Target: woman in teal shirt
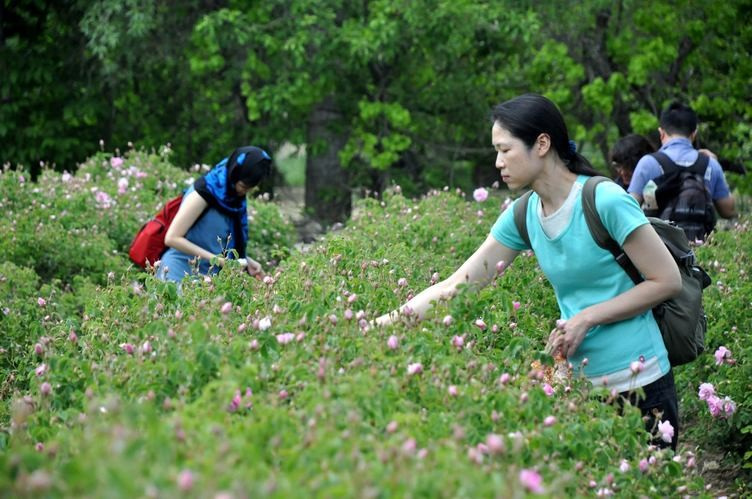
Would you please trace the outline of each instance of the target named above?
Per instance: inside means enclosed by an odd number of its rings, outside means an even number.
[[[632,197],[614,183],[603,182],[596,187],[596,209],[613,239],[618,242],[645,279],[636,286],[607,250],[600,248],[592,238],[585,222],[581,200],[582,187],[587,177],[598,174],[570,141],[564,120],[556,106],[542,95],[526,94],[500,104],[493,110],[492,143],[497,152],[496,167],[509,189],[531,188],[533,192],[528,201],[527,224],[531,247],[522,240],[514,223],[512,206],[502,213],[486,239],[471,257],[448,278],[422,291],[398,310],[379,317],[376,322],[381,325],[389,325],[406,305],[422,317],[433,301],[453,294],[458,285],[470,282],[486,285],[495,277],[497,262],[511,263],[521,250],[532,249],[555,292],[563,321],[551,332],[547,348],[552,354],[564,356],[575,366],[584,366],[584,374],[595,385],[605,385],[625,394],[642,387],[646,397],[637,403],[643,413],[650,418],[656,408],[675,430],[670,444],[675,450],[678,434],[678,406],[673,377],[659,330],[651,311],[652,307],[678,293],[682,285],[679,271],[672,257]],[[640,369],[633,369],[632,362],[639,362]],[[656,421],[647,422],[651,430]]]

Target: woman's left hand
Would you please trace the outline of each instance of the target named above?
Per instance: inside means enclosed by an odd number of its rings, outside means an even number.
[[[557,325],[555,329],[551,331],[545,351],[555,357],[559,354],[566,358],[568,358],[574,354],[584,339],[587,333],[592,327],[586,319],[580,313],[565,321],[563,320],[557,321]]]

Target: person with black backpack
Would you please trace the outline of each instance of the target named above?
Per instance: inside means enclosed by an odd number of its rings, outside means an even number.
[[[661,113],[659,132],[662,146],[657,152],[644,155],[636,165],[627,191],[641,204],[647,215],[672,221],[683,228],[690,241],[703,241],[715,226],[716,212],[723,218],[732,218],[736,216],[735,201],[731,194],[721,166],[714,157],[701,153],[691,145],[697,134],[698,117],[691,107],[679,102],[673,102]]]
[[[179,282],[187,276],[198,273],[203,275],[217,273],[231,256],[230,250],[234,250],[239,260],[244,259],[248,273],[255,276],[263,275],[261,264],[246,255],[246,244],[248,240],[248,219],[246,194],[259,184],[271,172],[271,158],[267,152],[256,146],[246,146],[237,149],[228,157],[219,162],[214,168],[194,182],[184,193],[180,206],[165,235],[164,242],[168,248],[162,256],[156,275],[161,280]]]
[[[555,104],[541,95],[525,94],[500,104],[493,109],[491,137],[501,178],[511,190],[530,188],[533,192],[516,200],[501,214],[483,243],[452,275],[420,292],[400,307],[377,318],[375,324],[386,327],[403,316],[423,318],[433,302],[451,297],[461,285],[484,286],[506,270],[521,251],[532,249],[543,272],[553,287],[559,307],[560,319],[554,321],[545,350],[560,361],[566,360],[593,385],[605,387],[636,403],[645,418],[648,431],[661,433],[654,443],[676,449],[679,429],[678,401],[668,353],[652,308],[681,293],[684,284],[677,263],[635,200],[622,188],[606,178],[595,186],[587,180],[599,175],[570,139],[564,119]],[[589,186],[594,186],[593,207],[611,239],[621,248],[641,277],[638,283],[631,278],[609,249],[601,247],[591,234],[584,206],[584,191]],[[515,212],[521,202],[525,209],[525,237],[516,222]]]

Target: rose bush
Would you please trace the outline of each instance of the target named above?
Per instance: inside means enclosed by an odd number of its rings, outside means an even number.
[[[548,378],[544,344],[559,315],[554,296],[532,256],[524,254],[481,292],[465,288],[451,301],[438,303],[424,322],[406,314],[391,328],[375,328],[370,321],[455,269],[482,241],[505,202],[493,191],[483,202],[483,210],[458,191],[434,191],[415,201],[396,193],[362,200],[349,226],[301,252],[289,250],[284,222],[261,211],[275,208],[264,202],[257,220],[272,219],[269,259],[279,261],[263,282],[230,267],[214,277],[185,283],[181,292],[128,265],[124,247],[129,235],[179,183],[145,185],[129,177],[126,194],[113,171],[111,155],[91,159],[68,183],[48,171],[40,182],[54,190],[45,194],[45,207],[24,212],[38,223],[69,202],[61,222],[70,230],[85,226],[103,238],[93,263],[43,275],[30,242],[0,267],[0,297],[7,312],[0,320],[14,340],[3,343],[2,374],[15,376],[3,386],[0,443],[0,488],[18,495],[149,495],[244,496],[341,495],[510,496],[541,493],[560,497],[619,494],[634,496],[713,495],[717,491],[698,474],[703,447],[738,449],[749,443],[749,306],[752,289],[738,248],[751,244],[747,221],[732,231],[718,233],[696,252],[717,283],[705,293],[709,319],[708,354],[676,371],[684,421],[679,455],[650,448],[638,410],[619,411],[607,389],[594,390],[577,377],[560,381]],[[4,172],[1,182],[14,188],[2,201],[18,210],[42,202],[33,185],[18,186],[15,172]],[[714,418],[698,394],[701,383],[712,383],[717,394],[734,400],[736,411],[729,418]],[[725,345],[735,362],[717,365],[713,353]],[[74,252],[75,241],[61,240],[62,251]],[[102,189],[114,203],[102,209],[107,199],[91,189]],[[122,171],[130,162],[128,153],[116,164]],[[142,171],[150,171],[141,160],[131,160]]]

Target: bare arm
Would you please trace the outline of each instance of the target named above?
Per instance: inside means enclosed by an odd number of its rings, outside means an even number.
[[[410,307],[420,318],[424,317],[432,302],[453,296],[460,284],[470,283],[486,286],[493,278],[497,271],[496,266],[497,262],[502,261],[507,265],[511,263],[519,252],[503,245],[489,235],[477,250],[450,277],[427,288],[396,310],[383,315],[375,320],[378,325],[390,325],[406,307]]]
[[[623,249],[645,280],[629,290],[611,299],[586,308],[568,320],[562,328],[553,331],[549,340],[549,347],[553,353],[560,349],[565,356],[571,356],[577,349],[589,330],[598,325],[611,323],[630,318],[647,310],[675,295],[681,290],[682,282],[679,270],[673,258],[653,228],[648,223],[634,230],[624,242]]]
[[[165,244],[170,247],[187,254],[196,256],[209,261],[215,255],[207,250],[191,242],[185,238],[185,235],[198,219],[208,205],[206,201],[195,191],[187,195],[180,207],[172,223],[169,228],[165,237]],[[220,265],[223,264],[223,259],[220,259]]]
[[[714,205],[719,215],[723,218],[728,219],[736,217],[737,213],[735,207],[735,201],[733,195],[726,196],[728,197],[720,199],[714,201]]]
[[[639,205],[642,205],[643,200],[643,196],[641,194],[634,192],[630,193],[630,195],[637,201]]]

